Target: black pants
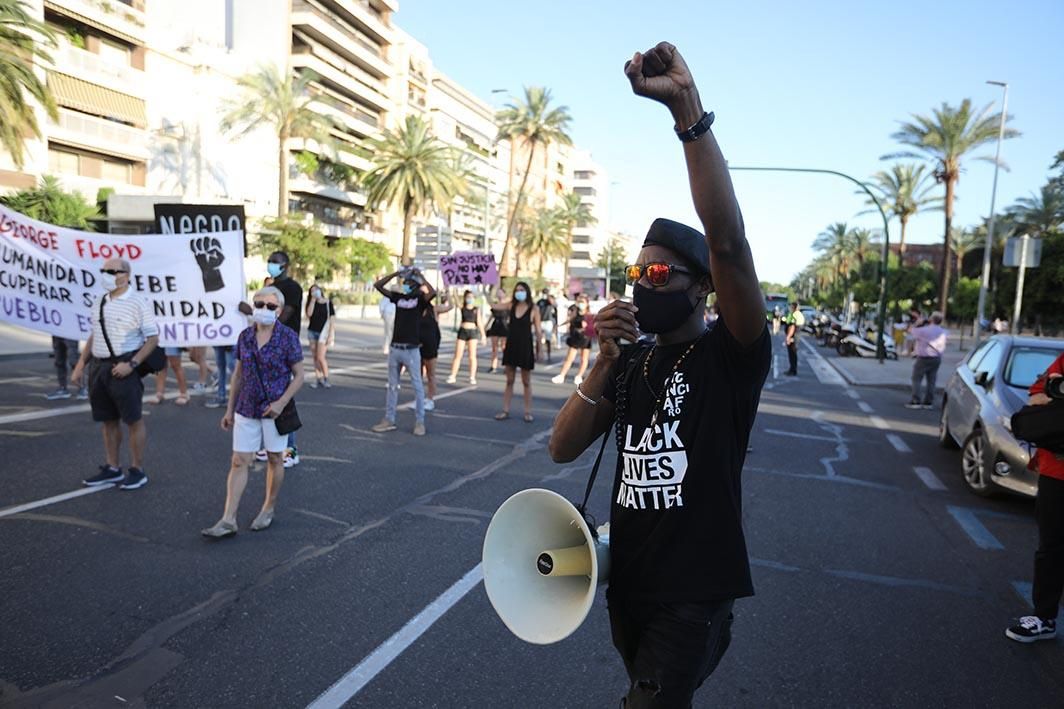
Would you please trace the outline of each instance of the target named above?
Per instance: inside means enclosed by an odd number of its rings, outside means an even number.
[[[1057,617],[1064,587],[1064,481],[1041,474],[1038,481],[1038,490],[1036,504],[1036,517],[1039,535],[1039,545],[1035,555],[1033,592],[1034,614],[1043,619],[1053,619]]]
[[[787,349],[789,362],[789,371],[792,373],[797,373],[798,353],[798,342],[796,338],[791,344],[787,345]]]
[[[68,383],[68,374],[76,364],[78,357],[78,341],[52,336],[51,340],[54,354],[54,365],[56,370],[58,386],[65,389]]]
[[[624,662],[630,681],[624,705],[627,709],[690,708],[694,693],[715,669],[730,644],[733,600],[711,603],[668,603],[614,599],[608,604],[613,642]]]

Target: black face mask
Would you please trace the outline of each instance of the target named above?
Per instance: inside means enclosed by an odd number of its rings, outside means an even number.
[[[636,282],[633,287],[633,302],[638,309],[636,319],[640,329],[644,332],[653,334],[668,333],[682,326],[695,309],[687,294],[687,290],[660,292],[652,288],[647,288]]]

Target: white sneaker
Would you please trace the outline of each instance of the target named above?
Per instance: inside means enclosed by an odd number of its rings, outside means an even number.
[[[433,411],[435,408],[435,404],[433,399],[426,399],[424,402],[424,407],[423,407],[425,411]]]
[[[450,384],[455,384],[457,379],[456,380],[456,376],[449,376],[445,381],[445,383]]]
[[[577,375],[574,380],[575,386],[579,386],[584,380],[583,376]]]
[[[263,449],[255,453],[255,460],[262,462],[264,462],[268,460],[267,452]]]
[[[195,382],[190,389],[191,396],[201,396],[206,393],[207,389],[203,383]]]
[[[551,379],[551,382],[556,384],[560,384],[564,383],[564,376],[560,374],[555,376]]]

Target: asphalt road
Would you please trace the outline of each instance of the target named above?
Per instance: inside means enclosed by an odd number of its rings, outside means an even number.
[[[444,385],[425,438],[412,437],[413,413],[400,412],[400,431],[381,435],[368,429],[382,417],[385,369],[365,327],[345,326],[333,360],[335,388],[300,393],[302,464],[288,471],[273,527],[219,542],[205,541],[198,532],[219,518],[231,441],[218,427],[220,411],[168,403],[149,407],[149,486],[132,493],[109,489],[12,513],[10,508],[71,492],[101,461],[101,441],[81,402],[45,402],[52,385],[50,360],[40,356],[0,362],[0,707],[302,707],[336,687],[318,706],[387,707],[614,707],[627,686],[624,671],[610,641],[603,594],[580,630],[560,644],[540,648],[514,638],[495,615],[478,580],[481,544],[491,514],[510,494],[533,485],[553,489],[572,499],[581,495],[594,452],[565,467],[551,463],[545,449],[553,416],[572,386],[549,383],[557,368],[534,373],[536,422],[492,420],[501,403],[502,376],[481,372],[479,387]],[[962,487],[958,453],[936,447],[937,411],[906,411],[904,392],[821,383],[804,355],[799,378],[769,376],[745,469],[745,522],[758,595],[737,603],[732,648],[697,697],[696,707],[1064,707],[1064,641],[1018,646],[1002,634],[1011,617],[1025,612],[1036,535],[1031,500],[1008,497],[980,500]],[[246,529],[262,501],[263,476],[259,465],[245,495],[239,522]],[[597,485],[591,511],[607,518],[609,473]],[[787,359],[778,342],[775,351],[781,374]]]

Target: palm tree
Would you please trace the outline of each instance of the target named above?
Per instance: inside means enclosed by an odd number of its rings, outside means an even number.
[[[857,261],[857,273],[863,275],[864,264],[870,259],[874,258],[877,252],[876,244],[878,240],[878,236],[871,230],[864,228],[857,228],[850,230],[848,236],[849,247],[852,255]]]
[[[50,118],[56,119],[58,114],[53,98],[34,70],[35,61],[47,65],[52,61],[48,50],[56,46],[55,36],[46,25],[30,16],[22,0],[0,0],[0,144],[11,156],[16,167],[20,170],[24,163],[24,144],[28,136],[41,137],[32,99],[41,104]]]
[[[270,127],[278,138],[278,216],[282,217],[288,213],[288,195],[289,155],[287,144],[289,139],[299,138],[315,141],[322,146],[330,149],[333,145],[331,131],[338,126],[333,118],[315,111],[312,105],[315,101],[322,102],[323,98],[311,91],[310,84],[318,78],[313,72],[306,71],[297,73],[287,69],[283,74],[274,64],[263,63],[254,72],[242,76],[237,82],[241,94],[222,105],[225,112],[220,124],[222,132],[242,137],[261,127]]]
[[[1055,231],[1064,221],[1064,189],[1059,188],[1052,184],[1047,184],[1042,187],[1039,193],[1033,193],[1028,197],[1020,198],[1009,210],[1019,230],[1035,238],[1044,237],[1047,233]]]
[[[902,122],[901,129],[891,135],[896,141],[915,149],[887,157],[904,157],[930,160],[935,164],[935,179],[945,184],[943,255],[938,308],[945,316],[950,286],[950,232],[952,224],[955,191],[961,168],[961,161],[967,154],[997,139],[1001,117],[999,113],[991,113],[992,103],[977,111],[973,110],[970,99],[964,99],[958,108],[943,102],[940,108],[933,109],[932,116],[913,115],[913,122]],[[1003,137],[1010,138],[1019,135],[1018,131],[1007,127]]]
[[[813,246],[814,250],[821,252],[823,256],[833,264],[833,285],[846,278],[852,269],[853,252],[852,233],[847,224],[839,222],[831,225],[815,239]]]
[[[592,214],[590,205],[583,202],[580,195],[573,193],[565,194],[562,202],[557,208],[557,215],[563,229],[566,243],[564,254],[563,288],[568,288],[570,259],[572,248],[573,228],[594,225],[598,220]]]
[[[432,135],[428,124],[418,116],[410,114],[398,129],[386,132],[381,138],[370,141],[369,148],[375,167],[363,174],[361,180],[367,194],[367,201],[371,208],[377,209],[386,204],[399,204],[403,214],[403,236],[401,260],[405,265],[410,260],[410,229],[415,214],[430,211],[443,211],[449,208],[455,197],[464,195],[468,190],[467,174],[453,148]]]
[[[870,186],[882,199],[889,213],[899,219],[900,225],[899,250],[899,261],[903,262],[905,250],[905,241],[907,225],[912,216],[922,209],[941,209],[942,197],[928,195],[935,185],[930,182],[933,176],[925,171],[927,166],[922,164],[894,164],[890,171],[879,171],[872,176]]]
[[[548,259],[567,256],[569,249],[568,231],[560,209],[547,209],[540,207],[525,215],[521,228],[520,251],[532,258],[538,257],[538,266],[537,275],[542,278],[544,267]]]
[[[985,233],[981,234],[978,229],[963,229],[953,228],[951,232],[951,248],[955,257],[956,271],[958,280],[961,278],[964,258],[967,254],[979,248],[982,248],[986,241],[986,237]]]
[[[568,131],[571,117],[566,106],[551,107],[551,92],[543,87],[524,87],[524,101],[512,101],[496,116],[499,127],[499,139],[509,139],[511,143],[511,155],[519,142],[523,144],[528,153],[527,163],[511,209],[501,261],[504,274],[509,274],[509,260],[513,237],[523,202],[536,150],[541,145],[545,151],[551,143],[570,145],[571,141]]]

